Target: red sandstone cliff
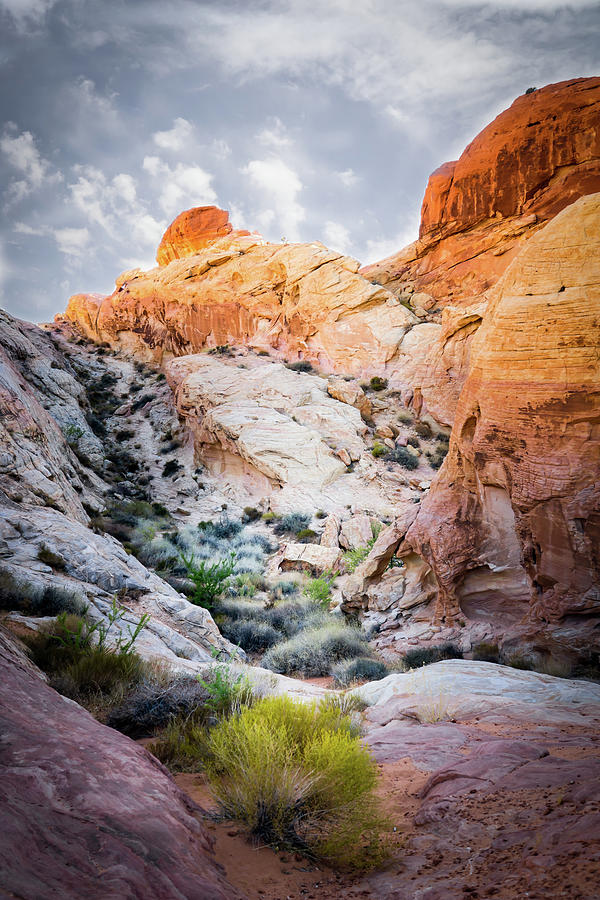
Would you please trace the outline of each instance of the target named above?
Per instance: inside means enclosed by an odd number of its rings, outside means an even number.
[[[445,163],[430,176],[423,202],[419,240],[390,257],[360,270],[366,276],[399,293],[408,284],[417,291],[430,293],[439,303],[468,303],[496,282],[518,251],[524,239],[577,198],[600,190],[600,78],[581,78],[547,86],[518,98],[471,142],[457,161]]]
[[[179,214],[167,229],[158,248],[156,258],[159,265],[164,266],[176,259],[192,256],[218,238],[228,235],[234,231],[229,219],[228,212],[215,206],[206,206],[193,208]],[[250,232],[237,230],[235,235],[246,235]]]

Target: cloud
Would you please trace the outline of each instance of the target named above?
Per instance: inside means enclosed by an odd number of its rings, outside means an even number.
[[[360,179],[351,168],[347,168],[349,169],[335,173],[343,185],[348,188],[352,187],[357,184]]]
[[[261,144],[275,151],[280,151],[284,148],[291,146],[293,142],[287,133],[287,129],[281,120],[277,117],[272,117],[269,124],[256,135],[256,140]]]
[[[68,256],[77,257],[81,257],[88,247],[90,240],[90,234],[87,228],[70,228],[68,227],[54,230],[53,234],[60,252]]]
[[[173,151],[181,150],[189,144],[193,131],[193,127],[191,123],[184,118],[179,117],[174,120],[172,129],[164,131],[158,131],[153,134],[153,140],[156,145],[162,149]]]
[[[306,217],[305,209],[297,200],[303,186],[296,172],[280,159],[275,157],[267,160],[252,160],[240,171],[249,178],[251,184],[259,193],[261,201],[264,197],[270,206],[262,209],[258,216],[259,225],[265,229],[270,228],[277,221],[282,236],[294,241],[299,239],[298,226]]]
[[[51,172],[51,164],[47,159],[43,158],[36,146],[34,137],[30,131],[24,131],[18,134],[18,127],[13,123],[8,121],[0,138],[0,151],[10,166],[18,171],[23,177],[10,183],[7,192],[8,203],[16,203],[44,185],[62,180],[61,172]]]
[[[358,257],[363,265],[379,261],[397,253],[418,238],[420,215],[416,210],[412,214],[406,215],[404,224],[397,232],[391,235],[380,235],[366,240],[366,244],[358,255]]]
[[[213,204],[217,202],[217,195],[212,185],[213,176],[198,166],[190,166],[180,163],[173,168],[158,157],[150,156],[144,158],[143,169],[155,178],[160,178],[162,182],[159,198],[159,203],[163,211],[169,216],[173,216],[186,208],[196,206]]]
[[[25,30],[29,27],[38,25],[57,0],[0,0],[0,12],[6,12],[20,31]]]
[[[352,243],[349,231],[345,226],[340,223],[332,221],[326,221],[324,228],[324,243],[329,247],[344,254],[350,254]]]

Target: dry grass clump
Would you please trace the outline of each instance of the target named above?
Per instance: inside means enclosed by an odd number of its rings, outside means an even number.
[[[322,676],[330,673],[333,665],[341,660],[368,655],[369,649],[364,634],[358,629],[341,622],[330,621],[315,628],[304,629],[288,640],[273,647],[265,654],[262,663],[264,667],[281,674],[290,674],[295,673],[308,677]]]

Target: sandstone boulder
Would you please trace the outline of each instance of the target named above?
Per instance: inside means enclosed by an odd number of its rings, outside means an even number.
[[[156,258],[159,266],[164,266],[173,260],[195,255],[199,251],[218,238],[231,234],[233,230],[227,211],[214,206],[205,206],[190,209],[179,214],[166,231],[158,248]],[[246,231],[235,231],[239,235],[248,235]]]

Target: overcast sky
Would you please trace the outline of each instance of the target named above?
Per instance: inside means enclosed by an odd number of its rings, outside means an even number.
[[[152,267],[159,238],[169,222],[184,208],[214,203],[230,210],[233,225],[261,231],[270,240],[319,240],[366,263],[390,254],[416,238],[419,212],[428,174],[442,162],[456,158],[478,131],[528,87],[598,73],[600,7],[597,0],[499,0],[249,0],[245,2],[173,0],[0,0],[0,168],[2,213],[0,236],[0,303],[12,313],[34,321],[46,321],[63,309],[70,294],[82,291],[112,292],[115,276],[132,266]]]

